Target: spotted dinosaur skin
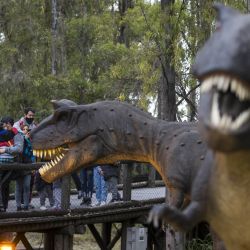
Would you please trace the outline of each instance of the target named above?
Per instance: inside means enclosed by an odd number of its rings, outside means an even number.
[[[62,100],[58,101],[53,101],[54,109],[54,113],[43,121],[31,133],[34,151],[37,156],[42,157],[51,154],[54,161],[42,167],[39,171],[43,179],[48,182],[52,182],[56,179],[68,174],[78,169],[92,165],[101,164],[114,163],[121,160],[128,160],[151,163],[161,176],[165,183],[173,194],[172,205],[179,207],[182,206],[184,199],[190,199],[191,184],[205,157],[206,151],[206,147],[202,141],[200,135],[197,130],[197,123],[184,123],[168,122],[154,118],[149,114],[127,103],[115,101],[105,101],[84,105],[77,105],[73,102],[68,100]],[[53,154],[58,155],[53,157]]]
[[[250,208],[249,192],[250,188],[250,74],[250,14],[241,14],[235,10],[217,3],[215,7],[218,12],[217,29],[197,55],[193,68],[194,73],[201,82],[201,97],[199,115],[200,130],[202,135],[209,147],[204,163],[197,175],[192,188],[191,202],[182,212],[168,206],[157,206],[151,211],[149,220],[157,222],[160,218],[182,230],[188,230],[201,220],[207,220],[211,226],[223,240],[227,250],[250,250],[250,222],[249,218]]]

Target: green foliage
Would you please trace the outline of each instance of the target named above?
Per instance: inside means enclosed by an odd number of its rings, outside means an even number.
[[[0,5],[1,12],[0,33],[0,116],[9,114],[17,118],[22,115],[24,106],[34,106],[40,119],[51,111],[50,99],[68,98],[80,103],[92,102],[97,100],[118,98],[132,102],[146,109],[152,101],[157,99],[159,83],[162,75],[162,60],[170,51],[173,56],[170,61],[176,72],[177,80],[177,88],[182,85],[187,91],[196,85],[196,81],[190,76],[190,66],[197,51],[213,30],[214,12],[211,7],[213,1],[190,0],[185,2],[177,0],[171,8],[173,15],[162,9],[159,0],[152,4],[147,1],[139,0],[133,1],[133,7],[128,9],[123,13],[118,9],[117,2],[113,0],[105,1],[57,1],[58,20],[56,38],[52,37],[52,18],[51,1],[33,0],[17,1],[1,0]],[[224,2],[246,12],[246,1],[235,1],[225,0]],[[56,47],[57,59],[57,73],[52,73],[52,46]],[[120,41],[122,27],[125,27],[126,45]],[[172,42],[166,47],[166,37],[170,37]],[[171,24],[172,30],[167,32],[168,24]]]
[[[211,250],[213,249],[212,245],[212,241],[210,236],[209,236],[203,240],[199,239],[193,239],[187,242],[186,246],[186,250]]]

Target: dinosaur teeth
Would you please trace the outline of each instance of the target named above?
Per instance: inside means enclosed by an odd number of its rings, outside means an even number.
[[[212,106],[211,113],[211,124],[215,127],[225,132],[230,131],[234,131],[238,129],[245,123],[250,119],[250,108],[244,111],[234,120],[228,115],[224,114],[221,116],[219,112],[219,97],[218,93],[215,93],[213,96]]]
[[[219,98],[217,93],[215,93],[213,97],[212,107],[211,112],[211,121],[213,125],[218,126],[220,122],[219,106],[218,102],[218,98]]]
[[[207,92],[211,90],[213,86],[213,80],[212,78],[208,78],[206,79],[202,82],[201,89],[201,93],[203,93]]]
[[[237,97],[241,101],[250,100],[250,90],[240,81],[238,79],[232,78],[228,76],[218,75],[214,75],[216,76],[211,76],[207,78],[202,82],[201,87],[201,93],[205,93],[210,91],[213,87],[215,87],[219,90],[225,93],[230,87],[230,89]]]

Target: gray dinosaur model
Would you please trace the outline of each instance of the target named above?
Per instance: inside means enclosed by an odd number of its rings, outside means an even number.
[[[152,211],[149,219],[157,224],[158,220],[162,219],[182,230],[188,230],[201,220],[207,220],[213,228],[225,242],[228,250],[243,250],[250,249],[249,226],[250,203],[248,199],[248,191],[250,180],[250,129],[249,125],[250,119],[250,75],[248,71],[250,64],[250,16],[241,14],[227,7],[216,5],[219,15],[219,24],[217,30],[198,54],[194,67],[194,73],[202,81],[200,113],[200,124],[201,132],[211,149],[209,151],[201,140],[195,123],[171,123],[160,121],[129,105],[118,102],[102,102],[86,105],[77,105],[69,100],[54,101],[55,113],[46,119],[32,132],[33,145],[38,156],[49,154],[59,154],[52,162],[48,163],[39,170],[41,175],[46,181],[50,182],[79,168],[97,164],[112,163],[118,160],[132,160],[150,162],[161,175],[173,196],[171,206],[164,205],[155,207]],[[190,203],[184,211],[180,211],[175,208],[180,207],[185,197],[189,198],[192,185],[192,198]]]
[[[121,160],[130,160],[151,163],[160,174],[172,195],[171,205],[181,207],[185,199],[189,201],[191,189],[191,185],[201,164],[204,160],[206,152],[206,146],[202,142],[198,132],[196,123],[184,123],[168,122],[156,119],[147,113],[140,110],[129,104],[116,101],[106,101],[85,105],[77,105],[73,102],[68,100],[62,100],[58,101],[53,101],[54,109],[54,113],[43,121],[31,133],[34,152],[38,157],[51,157],[54,159],[39,169],[42,178],[48,182],[52,182],[56,179],[72,172],[80,168],[92,165],[114,163]]]
[[[205,219],[223,240],[228,250],[250,250],[250,222],[249,218],[250,208],[249,192],[250,188],[250,70],[250,14],[243,15],[232,9],[217,3],[218,19],[217,29],[198,54],[193,68],[194,73],[201,82],[201,97],[199,115],[199,121],[201,133],[211,150],[208,151],[204,164],[199,172],[193,185],[191,202],[187,208],[182,212],[167,206],[157,206],[151,211],[149,220],[157,223],[160,218],[182,230],[188,230],[200,221]]]

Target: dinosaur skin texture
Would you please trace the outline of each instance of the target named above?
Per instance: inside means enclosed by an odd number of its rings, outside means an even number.
[[[224,242],[227,250],[250,250],[250,222],[249,218],[250,210],[249,192],[250,188],[250,71],[250,15],[243,15],[233,9],[218,4],[214,6],[218,12],[217,29],[197,55],[192,71],[201,82],[201,96],[199,114],[199,125],[201,133],[209,147],[204,164],[201,168],[193,184],[190,204],[182,212],[167,206],[156,206],[151,212],[149,220],[157,221],[162,219],[181,230],[187,230],[203,219],[207,221]]]
[[[182,207],[184,200],[190,200],[191,185],[205,157],[206,151],[206,146],[202,141],[199,133],[197,129],[197,123],[186,123],[168,122],[154,118],[149,114],[127,103],[115,101],[106,101],[85,105],[80,105],[68,100],[61,100],[59,101],[53,101],[54,109],[54,113],[41,122],[31,133],[34,152],[38,157],[51,157],[55,159],[38,170],[43,178],[46,182],[51,182],[78,169],[92,165],[113,163],[123,160],[128,160],[151,163],[159,173],[172,194],[171,206]]]

